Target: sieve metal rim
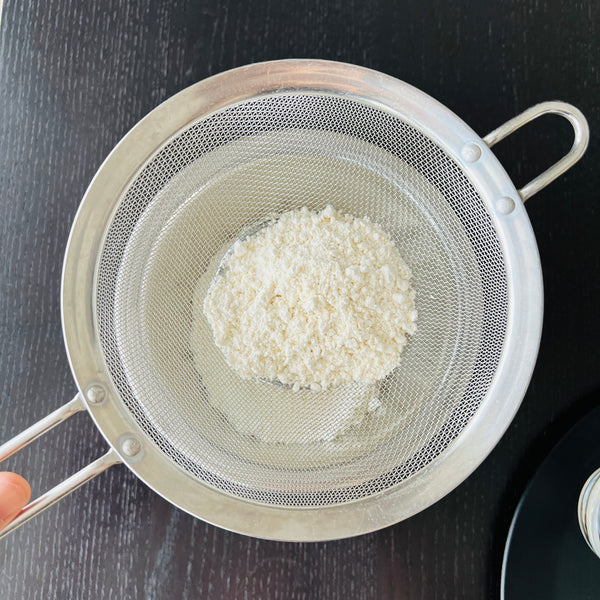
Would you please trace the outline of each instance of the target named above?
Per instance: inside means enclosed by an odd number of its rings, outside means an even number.
[[[93,385],[101,385],[107,396],[101,404],[87,403],[88,411],[111,447],[136,475],[167,500],[191,514],[227,529],[259,537],[286,540],[320,540],[346,537],[382,528],[423,510],[457,486],[481,463],[503,434],[519,406],[532,374],[541,334],[542,316],[542,283],[540,263],[533,231],[518,192],[484,141],[447,108],[414,87],[377,72],[360,67],[327,61],[289,60],[255,64],[218,75],[182,91],[155,109],[129,132],[106,159],[89,186],[74,221],[65,256],[62,285],[62,309],[63,331],[71,368],[82,395]],[[209,488],[175,466],[156,446],[149,442],[120,399],[106,370],[95,325],[94,307],[97,261],[117,202],[132,176],[170,137],[190,123],[221,108],[264,94],[303,90],[337,94],[368,103],[402,118],[434,140],[458,163],[486,203],[500,241],[507,268],[509,299],[509,324],[503,355],[483,406],[449,449],[419,474],[404,482],[402,489],[394,488],[355,502],[321,508],[281,508],[252,503]],[[132,458],[120,447],[124,437],[133,435],[143,444],[143,454]],[[497,208],[496,200],[509,197],[515,206],[507,215]]]

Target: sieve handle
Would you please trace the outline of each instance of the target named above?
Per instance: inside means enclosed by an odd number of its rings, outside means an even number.
[[[117,454],[111,449],[107,453],[57,485],[31,502],[21,510],[13,520],[0,530],[0,539],[7,535],[35,516],[113,465],[122,462]],[[86,408],[79,393],[75,398],[46,417],[42,419],[0,447],[0,463],[26,446],[74,414]]]
[[[483,141],[490,147],[531,121],[544,114],[555,114],[566,118],[572,126],[575,134],[573,144],[569,152],[557,162],[539,175],[518,191],[524,202],[545,187],[570,168],[579,160],[586,150],[589,140],[589,127],[586,119],[579,109],[567,103],[560,101],[548,101],[533,106],[505,123],[484,137]]]

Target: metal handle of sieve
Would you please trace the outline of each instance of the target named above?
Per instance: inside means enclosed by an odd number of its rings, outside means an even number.
[[[0,539],[7,535],[35,516],[74,491],[87,482],[113,465],[122,462],[117,454],[111,449],[105,454],[53,488],[32,501],[19,512],[15,518],[2,529],[0,529]],[[79,393],[75,398],[36,423],[0,447],[0,463],[46,433],[57,425],[76,413],[84,409],[85,405]]]
[[[585,152],[589,141],[589,127],[586,119],[579,109],[565,102],[559,101],[548,101],[533,106],[505,123],[483,138],[484,143],[491,147],[527,123],[544,114],[555,114],[566,118],[572,126],[575,134],[573,144],[568,153],[557,162],[532,180],[518,191],[524,202],[545,187],[575,164]]]

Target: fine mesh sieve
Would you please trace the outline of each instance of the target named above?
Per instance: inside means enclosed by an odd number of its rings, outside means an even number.
[[[176,136],[137,174],[122,199],[107,234],[98,271],[96,310],[101,340],[108,367],[124,401],[146,431],[174,461],[195,476],[233,494],[266,503],[307,506],[344,502],[388,488],[427,465],[464,427],[486,393],[500,357],[507,321],[507,291],[504,261],[492,222],[475,189],[445,152],[404,121],[362,103],[330,95],[284,93],[241,103],[198,121]],[[258,381],[244,381],[228,367],[209,330],[199,333],[197,357],[192,350],[192,299],[198,279],[208,270],[208,282],[216,270],[213,258],[256,222],[304,205],[318,211],[328,204],[383,225],[413,270],[420,324],[394,373],[375,386],[344,386],[327,392],[295,392]],[[284,405],[299,404],[307,414],[338,422],[350,395],[376,396],[382,407],[348,432],[331,441],[301,443],[310,433],[294,429],[311,421],[310,417],[285,422],[279,443],[260,441],[260,425]],[[232,402],[226,396],[233,395],[244,413],[234,424],[215,407]],[[170,173],[166,181],[157,182],[155,173]]]
[[[419,511],[458,484],[484,458],[508,424],[524,392],[535,360],[541,325],[541,281],[534,238],[518,194],[483,141],[449,111],[412,87],[363,68],[319,61],[279,61],[230,72],[182,92],[142,121],[120,144],[96,176],[76,219],[65,264],[63,306],[66,339],[73,370],[92,416],[113,447],[108,461],[123,460],[141,477],[171,501],[198,516],[238,531],[283,539],[325,539],[369,531]],[[289,389],[262,381],[241,379],[226,363],[206,324],[194,316],[194,294],[211,280],[226,249],[257,224],[305,206],[318,212],[330,204],[343,213],[371,219],[386,231],[412,270],[419,320],[396,370],[375,385],[348,385],[321,392]],[[508,124],[484,139],[490,145],[540,112],[559,112],[573,122],[580,143],[567,158],[574,163],[585,149],[585,121],[575,108],[552,102],[523,121]],[[313,439],[311,427],[335,431],[336,424],[353,416],[348,406],[373,403],[380,406],[334,439]],[[520,192],[523,200],[546,184],[537,180]],[[294,404],[304,414],[297,421],[286,416],[286,406]],[[81,308],[75,298],[88,295],[90,302]],[[236,404],[235,416],[222,408]],[[84,405],[78,396],[71,410]]]

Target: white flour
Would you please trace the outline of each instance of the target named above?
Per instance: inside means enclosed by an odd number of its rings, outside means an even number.
[[[215,340],[231,367],[245,378],[257,377],[318,391],[329,387],[353,382],[372,383],[383,378],[398,364],[400,355],[407,341],[406,335],[414,333],[417,314],[414,305],[415,292],[410,285],[411,272],[386,233],[370,221],[344,215],[329,206],[318,214],[305,208],[282,214],[278,220],[245,239],[238,240],[223,261],[222,272],[212,283],[204,301],[204,312],[212,328]]]
[[[238,430],[268,441],[304,443],[319,440],[332,440],[379,406],[376,383],[397,366],[401,352],[416,327],[415,293],[410,284],[411,273],[388,236],[381,228],[367,220],[344,215],[329,206],[319,213],[303,209],[282,214],[275,222],[236,242],[222,261],[218,275],[215,260],[197,285],[194,297],[194,319],[191,346],[200,372],[207,353],[214,357],[215,350],[243,380],[232,374],[228,382],[212,381],[211,372],[201,372],[212,404],[223,412]],[[260,382],[254,384],[269,388],[269,393],[244,402],[244,380],[255,381],[259,378],[286,384],[288,389]]]

